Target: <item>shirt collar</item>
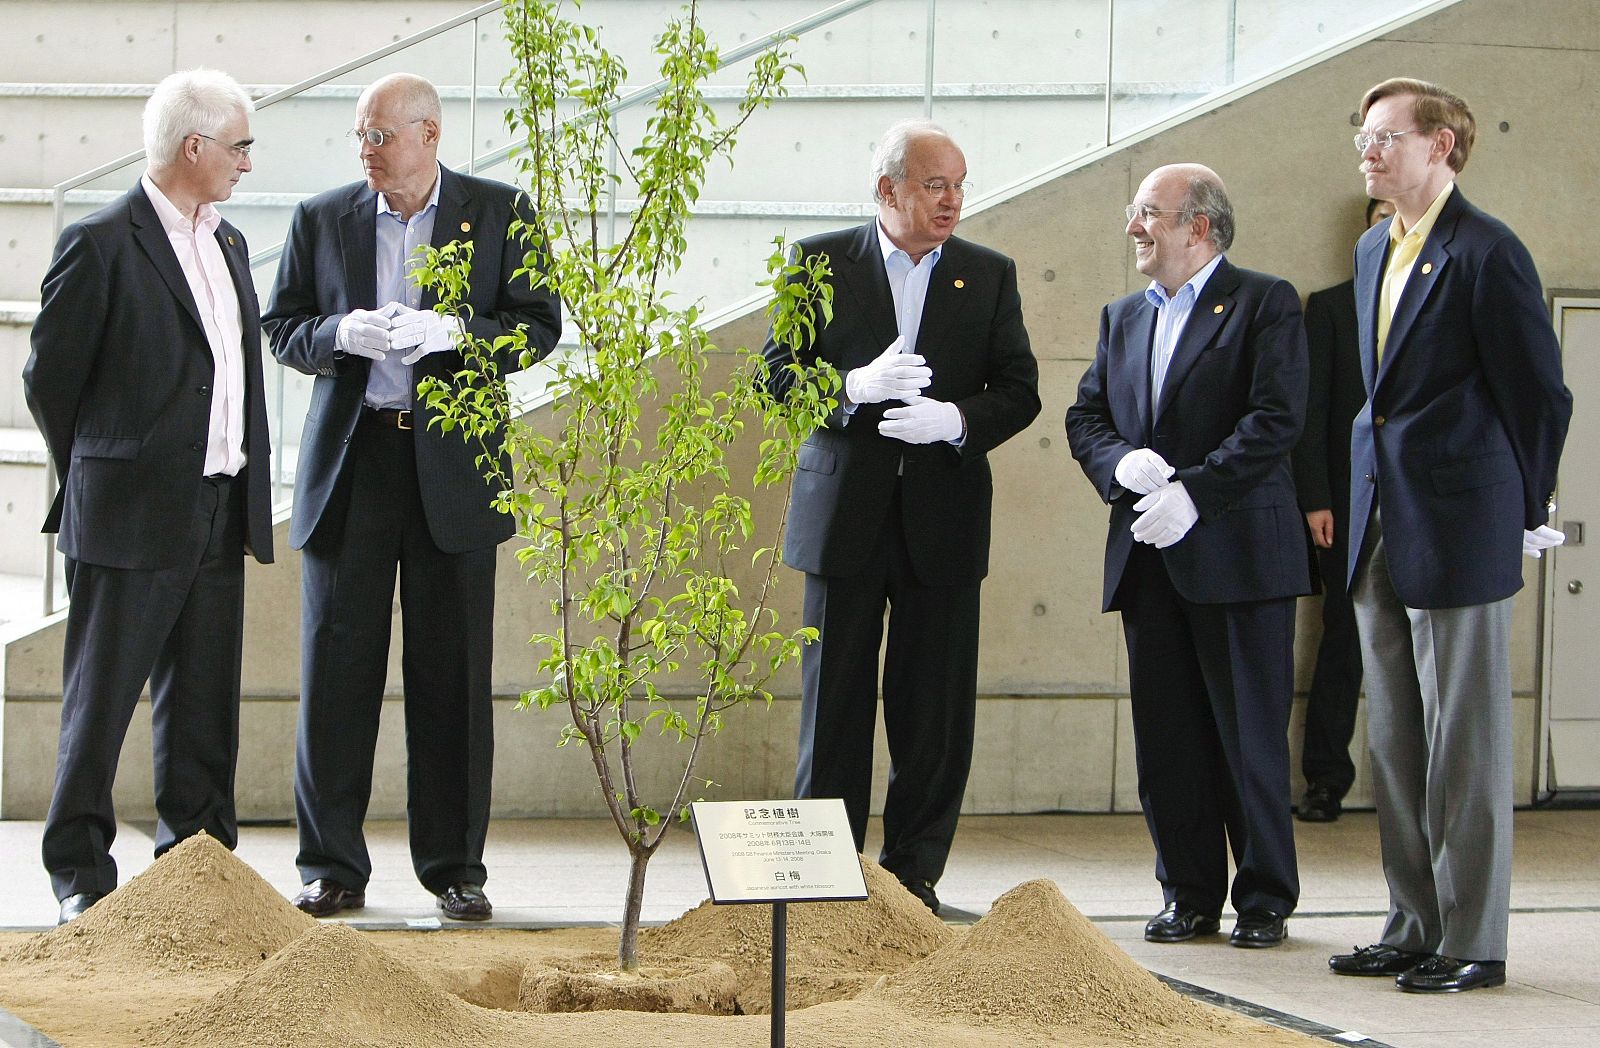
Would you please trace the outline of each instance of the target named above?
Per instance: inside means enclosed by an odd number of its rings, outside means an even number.
[[[904,257],[910,263],[910,255],[895,244],[888,236],[879,219],[874,218],[874,226],[877,236],[881,254],[886,266],[892,256],[897,253]],[[936,264],[942,253],[943,244],[940,244],[925,255],[923,259],[931,265]],[[913,268],[920,263],[912,263]]]
[[[157,215],[158,219],[168,234],[181,233],[188,236],[196,236],[201,233],[213,234],[221,223],[220,214],[210,202],[201,204],[198,210],[199,219],[197,224],[177,209],[154,182],[147,171],[140,177],[140,182]]]
[[[1454,187],[1453,179],[1441,190],[1423,216],[1409,229],[1402,232],[1398,221],[1390,221],[1389,234],[1392,244],[1397,244],[1403,240],[1415,237],[1426,240]]]
[[[1159,308],[1181,297],[1184,289],[1189,288],[1191,293],[1190,302],[1197,301],[1205,285],[1224,258],[1223,254],[1218,254],[1181,286],[1176,293],[1169,297],[1160,283],[1153,280],[1145,292],[1146,298],[1153,305]]]
[[[428,202],[416,214],[420,215],[426,213],[429,209],[437,206],[443,181],[443,166],[436,161],[438,169]],[[399,219],[399,212],[389,205],[386,195],[380,191],[376,196],[377,214],[382,215],[392,215]]]

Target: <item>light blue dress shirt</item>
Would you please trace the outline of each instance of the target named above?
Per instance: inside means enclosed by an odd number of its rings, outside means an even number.
[[[403,220],[381,192],[376,197],[375,222],[377,308],[394,301],[414,309],[420,308],[422,289],[408,277],[418,262],[412,255],[419,245],[431,245],[442,179],[442,168],[435,180],[428,203],[408,220]],[[373,360],[364,397],[367,406],[384,409],[410,409],[413,405],[416,384],[412,376],[412,367],[400,362],[407,352],[391,351],[381,361]]]
[[[1153,412],[1160,402],[1161,392],[1172,355],[1187,323],[1200,293],[1224,256],[1219,254],[1197,272],[1170,297],[1159,282],[1153,281],[1145,292],[1146,299],[1159,311],[1151,354],[1151,403]]]
[[[902,352],[908,354],[916,353],[921,320],[932,273],[942,254],[942,244],[930,251],[918,262],[913,264],[907,252],[895,245],[889,238],[880,223],[874,223],[895,307],[898,332],[904,340]]]

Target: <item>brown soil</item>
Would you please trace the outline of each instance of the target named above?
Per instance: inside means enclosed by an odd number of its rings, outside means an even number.
[[[787,906],[787,1005],[792,1009],[857,996],[883,975],[901,970],[950,941],[954,933],[884,869],[862,857],[869,898],[861,902],[793,904]],[[641,931],[641,951],[720,959],[729,963],[739,976],[738,1000],[742,1011],[751,1014],[770,1012],[771,954],[771,907],[762,905],[714,905],[708,901],[669,924]]]
[[[523,974],[517,1005],[520,1010],[545,1013],[586,1012],[615,1009],[645,1012],[664,1012],[715,1015],[735,1015],[737,1007],[737,979],[732,968],[719,961],[653,956],[634,973],[614,969],[616,954],[596,954],[528,963]]]
[[[364,933],[303,918],[242,863],[211,840],[182,844],[72,925],[36,936],[5,936],[0,954],[0,1003],[69,1048],[599,1048],[622,1044],[666,1048],[744,1048],[766,1043],[768,1018],[609,1011],[562,1015],[511,1011],[524,970],[591,952],[615,956],[615,930]],[[905,902],[911,897],[869,868],[869,902],[791,907],[791,971],[796,981],[880,982],[870,993],[789,1012],[790,1043],[837,1048],[1126,1048],[1132,1044],[1171,1048],[1309,1048],[1315,1041],[1177,997],[1143,972],[1074,910],[1049,882],[1029,882],[1000,899],[991,914],[965,935],[955,935]],[[699,909],[649,937],[734,950],[736,971],[766,964],[758,954],[768,912],[760,906]],[[662,943],[650,941],[643,952],[660,956]]]

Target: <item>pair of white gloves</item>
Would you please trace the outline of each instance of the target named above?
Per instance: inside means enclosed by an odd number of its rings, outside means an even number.
[[[336,348],[347,354],[383,361],[390,352],[410,350],[400,361],[409,366],[425,355],[456,348],[462,330],[458,319],[428,310],[417,310],[393,301],[376,310],[355,309],[341,319],[336,332]]]
[[[1159,549],[1165,549],[1182,539],[1198,520],[1198,509],[1181,481],[1169,481],[1176,471],[1160,454],[1148,448],[1139,448],[1125,454],[1114,469],[1115,481],[1123,487],[1144,496],[1132,507],[1140,514],[1130,529],[1136,541],[1147,543]]]
[[[895,400],[904,401],[905,406],[886,409],[878,428],[881,435],[914,444],[958,441],[963,436],[964,424],[960,411],[954,404],[921,396],[920,392],[931,383],[931,370],[921,355],[903,353],[904,339],[898,336],[877,358],[865,365],[847,372],[844,383],[845,394],[849,401],[858,405]]]
[[[1175,471],[1159,454],[1147,447],[1128,452],[1119,462],[1114,471],[1117,484],[1145,496],[1133,508],[1142,514],[1130,528],[1135,539],[1163,549],[1179,541],[1197,521],[1198,513],[1192,499],[1184,489],[1182,482],[1168,482]],[[1544,524],[1535,529],[1523,531],[1523,553],[1538,560],[1545,550],[1565,543],[1565,534]]]

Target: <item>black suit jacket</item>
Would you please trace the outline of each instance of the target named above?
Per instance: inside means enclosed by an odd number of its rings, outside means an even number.
[[[1185,599],[1197,603],[1229,603],[1295,596],[1310,592],[1305,526],[1297,506],[1289,456],[1302,430],[1307,384],[1305,337],[1297,293],[1279,278],[1234,267],[1224,258],[1203,288],[1170,360],[1159,405],[1150,405],[1150,362],[1157,312],[1141,291],[1113,302],[1103,310],[1096,358],[1080,382],[1078,400],[1066,413],[1066,428],[1072,453],[1111,509],[1105,556],[1103,610],[1117,610],[1117,591],[1134,542],[1130,529],[1138,515],[1132,506],[1143,497],[1115,483],[1115,466],[1133,449],[1151,447],[1173,467],[1199,511],[1199,520],[1184,538],[1161,552],[1174,587]]]
[[[1040,412],[1037,367],[1023,322],[1014,262],[998,253],[952,236],[946,243],[931,276],[916,348],[932,369],[932,382],[923,395],[958,405],[968,429],[961,448],[946,443],[916,445],[882,436],[877,428],[885,409],[900,402],[861,406],[851,417],[841,410],[801,448],[784,548],[784,563],[814,575],[847,576],[863,570],[886,518],[899,476],[907,548],[919,580],[931,586],[980,580],[987,574],[993,486],[987,453],[1026,427]],[[802,256],[828,255],[833,272],[834,316],[804,351],[807,360],[825,359],[843,374],[876,358],[898,335],[894,307],[874,222],[799,242]],[[781,396],[793,377],[782,369],[792,357],[769,339],[765,349],[772,392]]]
[[[1351,424],[1367,398],[1359,358],[1353,279],[1309,295],[1305,310],[1309,371],[1308,400],[1304,430],[1292,458],[1300,508],[1305,512],[1330,509],[1335,515],[1336,533],[1348,527]]]
[[[1398,597],[1410,608],[1475,606],[1507,598],[1522,587],[1521,532],[1545,524],[1572,409],[1571,395],[1563,383],[1560,352],[1537,273],[1526,248],[1504,224],[1471,205],[1457,187],[1446,201],[1412,268],[1393,316],[1381,365],[1376,356],[1376,325],[1380,286],[1388,254],[1391,219],[1370,229],[1355,250],[1355,286],[1363,376],[1369,399],[1353,423],[1349,567],[1353,578],[1375,492],[1380,501],[1390,574]]]
[[[354,308],[377,309],[375,246],[376,193],[357,181],[305,201],[296,208],[264,325],[279,362],[316,377],[301,442],[290,531],[291,547],[302,548],[316,528],[338,481],[361,410],[371,361],[335,351],[338,323]],[[475,243],[465,328],[475,337],[491,340],[523,324],[536,359],[553,348],[560,334],[559,302],[549,290],[532,290],[528,276],[515,274],[528,263],[528,251],[507,233],[519,205],[514,187],[442,169],[442,180],[432,242],[437,247],[457,240]],[[419,485],[430,535],[442,552],[457,553],[497,544],[513,534],[513,519],[492,508],[495,495],[476,460],[482,449],[458,432],[446,433],[430,423],[437,413],[418,403],[413,430]],[[423,356],[413,366],[413,379],[452,376],[464,366],[461,354],[453,350]],[[501,377],[522,367],[516,356],[504,350],[495,356]],[[427,289],[421,308],[431,308],[437,297]]]
[[[216,367],[190,288],[154,208],[140,183],[117,202],[64,229],[42,287],[42,300],[23,377],[29,408],[44,435],[61,484],[42,530],[59,533],[59,550],[80,562],[124,569],[162,569],[192,562],[207,538],[190,525],[202,482]],[[231,274],[239,302],[245,375],[245,546],[260,562],[272,561],[270,451],[263,385],[258,308],[243,235],[224,220],[215,233]]]

